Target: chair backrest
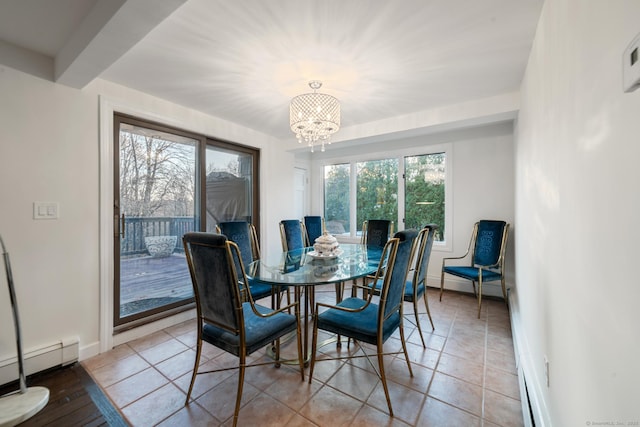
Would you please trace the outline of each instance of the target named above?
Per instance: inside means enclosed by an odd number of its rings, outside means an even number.
[[[229,221],[229,222],[220,222],[217,227],[219,232],[227,237],[227,239],[233,242],[238,246],[243,264],[247,266],[255,260],[260,258],[260,252],[257,240],[257,235],[254,226],[246,221]],[[236,264],[236,270],[239,270],[240,266]]]
[[[384,247],[390,236],[393,231],[393,222],[389,220],[365,220],[363,224],[362,233],[362,243],[367,245],[369,247]]]
[[[306,231],[306,235],[307,239],[306,246],[312,246],[315,242],[316,238],[320,237],[323,233],[324,229],[324,219],[320,216],[304,216],[304,224]]]
[[[428,224],[422,229],[421,229],[416,240],[417,244],[417,253],[413,284],[415,290],[421,282],[426,284],[427,271],[436,231],[438,227],[436,224]]]
[[[389,277],[388,282],[388,286],[383,286],[380,297],[380,307],[384,320],[391,314],[397,311],[403,302],[404,292],[414,241],[418,233],[416,230],[405,230],[396,233],[393,239],[398,239],[397,251],[395,257],[395,261],[385,275]]]
[[[480,266],[492,266],[495,268],[502,268],[508,232],[509,225],[505,221],[493,220],[480,220],[475,224],[474,231],[475,242],[473,247],[472,264]]]
[[[281,240],[283,251],[288,251],[303,248],[305,247],[305,236],[304,225],[300,220],[294,219],[290,220],[283,220],[279,223],[281,235]]]
[[[188,232],[183,237],[183,243],[191,277],[196,301],[196,306],[199,318],[238,335],[243,326],[242,309],[242,300],[236,274],[244,274],[235,270],[234,256],[238,259],[237,246],[228,240],[225,235],[200,232]],[[234,247],[235,255],[231,252]]]

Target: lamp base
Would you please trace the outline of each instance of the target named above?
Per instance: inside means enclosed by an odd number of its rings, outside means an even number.
[[[30,418],[47,405],[49,398],[49,390],[44,387],[37,386],[27,388],[26,392],[22,393],[19,390],[0,397],[0,427],[12,427]]]

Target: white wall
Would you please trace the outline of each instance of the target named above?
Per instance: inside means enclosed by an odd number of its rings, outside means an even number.
[[[444,249],[434,245],[429,265],[428,282],[431,286],[440,286],[440,272],[443,257],[463,255],[468,247],[473,225],[478,219],[503,219],[511,224],[510,242],[508,246],[506,272],[508,285],[513,286],[514,271],[513,240],[515,235],[514,218],[514,175],[513,152],[513,129],[510,121],[494,124],[367,145],[365,154],[361,146],[350,149],[333,150],[330,146],[322,156],[318,156],[313,160],[312,173],[312,210],[319,213],[323,212],[323,184],[322,165],[365,158],[383,158],[389,155],[398,156],[399,152],[403,154],[410,151],[414,154],[427,153],[435,147],[450,147],[450,156],[447,160],[447,168],[452,168],[452,222],[446,226],[452,228],[450,249]],[[445,287],[472,293],[471,282],[446,277]],[[483,292],[490,295],[503,296],[499,282],[490,282],[483,285]]]
[[[125,105],[129,111],[141,111],[146,116],[206,135],[261,148],[261,194],[271,194],[261,199],[262,239],[279,250],[280,244],[277,222],[287,214],[287,202],[292,191],[293,156],[279,149],[276,141],[256,132],[123,87],[98,80],[82,90],[73,89],[31,76],[0,65],[0,231],[10,252],[20,311],[25,352],[71,337],[80,337],[80,358],[94,355],[99,347],[100,279],[100,257],[112,257],[110,253],[100,253],[100,208],[109,218],[111,206],[100,207],[99,99],[109,99],[115,105]],[[0,280],[0,361],[16,358],[15,338],[5,277],[3,271]],[[60,204],[60,218],[56,220],[36,221],[31,218],[33,201],[54,201]]]
[[[532,394],[544,416],[536,425],[577,426],[608,422],[626,424],[640,421],[639,393],[640,375],[640,332],[637,313],[640,293],[637,276],[640,201],[638,160],[640,156],[640,91],[628,94],[622,92],[622,52],[639,30],[640,2],[632,0],[584,1],[580,0],[546,0],[521,90],[521,107],[516,135],[516,222],[518,226],[515,307],[520,331],[521,361]],[[550,384],[545,386],[544,356],[550,361]]]

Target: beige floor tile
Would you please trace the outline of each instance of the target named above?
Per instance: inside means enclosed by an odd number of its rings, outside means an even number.
[[[107,393],[114,403],[119,407],[123,407],[167,384],[169,380],[152,367],[142,371],[106,388]]]
[[[189,349],[186,345],[175,339],[171,339],[137,353],[151,364],[157,364],[172,357]]]
[[[343,364],[337,373],[326,384],[360,401],[365,402],[368,398],[373,390],[379,382],[377,375],[349,364]]]
[[[306,375],[304,381],[301,380],[299,373],[292,370],[283,370],[277,381],[273,383],[270,387],[265,390],[265,393],[280,401],[294,410],[297,411],[308,402],[311,398],[323,385],[317,381],[308,382],[308,378]]]
[[[172,384],[168,384],[127,406],[121,410],[133,427],[155,425],[179,410],[184,406],[185,400],[185,394]]]
[[[408,424],[414,424],[422,406],[425,395],[407,387],[398,384],[392,381],[387,381],[391,403],[393,410],[394,417]],[[382,383],[376,388],[367,402],[367,404],[385,413],[389,414],[389,410]]]
[[[202,407],[213,416],[221,420],[225,421],[233,416],[235,408],[238,386],[238,376],[232,376],[227,379],[198,398],[195,402]],[[244,382],[241,400],[241,408],[258,395],[260,391],[251,385]]]
[[[436,372],[428,394],[432,397],[478,416],[482,416],[482,387],[472,384],[438,372]]]
[[[481,427],[481,420],[480,418],[460,409],[447,404],[435,399],[429,397],[426,401],[421,413],[416,424],[420,426],[449,427],[458,427],[462,426],[469,427]]]
[[[330,426],[334,427],[351,425],[350,424],[358,412],[363,405],[363,403],[353,398],[330,387],[325,386],[320,389],[298,413],[304,417],[321,426]]]
[[[518,379],[517,375],[511,374],[488,366],[486,370],[485,387],[488,389],[515,399],[520,400],[520,392]]]
[[[524,425],[521,405],[520,401],[486,389],[485,394],[485,405],[484,416],[489,421],[504,427],[515,427]]]
[[[305,418],[298,414],[296,414],[286,425],[286,427],[314,427],[318,426],[318,425]]]
[[[440,358],[437,369],[437,371],[445,374],[476,385],[481,386],[483,385],[483,377],[484,365],[479,363],[452,355],[443,353]]]
[[[478,363],[484,363],[484,346],[479,346],[470,344],[463,340],[459,340],[454,338],[449,338],[446,343],[444,348],[443,353],[449,354]]]
[[[207,427],[220,425],[221,421],[215,418],[201,407],[195,403],[188,404],[171,416],[160,423],[158,427],[183,427],[187,426],[192,427]]]
[[[397,418],[390,417],[388,414],[365,404],[360,410],[351,424],[350,427],[368,427],[375,426],[380,427],[384,426],[389,427],[405,427],[410,425]]]
[[[145,337],[136,340],[129,343],[129,346],[137,352],[140,352],[144,350],[155,346],[161,343],[172,339],[171,335],[162,330],[151,334]]]
[[[159,371],[169,379],[173,380],[193,370],[195,360],[196,352],[192,350],[187,350],[157,364],[155,366]]]
[[[113,363],[119,360],[123,359],[132,355],[136,352],[127,344],[123,344],[116,347],[110,351],[97,355],[82,362],[82,365],[90,372],[94,371],[102,367]]]
[[[387,379],[394,382],[424,394],[427,390],[431,381],[433,373],[433,370],[416,364],[411,364],[413,376],[410,375],[406,361],[403,357],[397,357],[389,364],[385,364],[385,370]]]
[[[152,366],[137,354],[133,354],[123,359],[119,359],[108,365],[103,366],[92,371],[92,374],[96,381],[103,387],[107,387],[146,369]]]
[[[260,393],[243,407],[239,414],[238,421],[238,426],[261,426],[266,425],[281,426],[287,423],[295,415],[295,411],[264,393]],[[268,421],[265,421],[265,414],[268,414]]]

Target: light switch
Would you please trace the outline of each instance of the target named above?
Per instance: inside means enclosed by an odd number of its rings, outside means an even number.
[[[46,219],[57,219],[59,216],[59,204],[56,202],[33,202],[33,219],[37,220]]]

